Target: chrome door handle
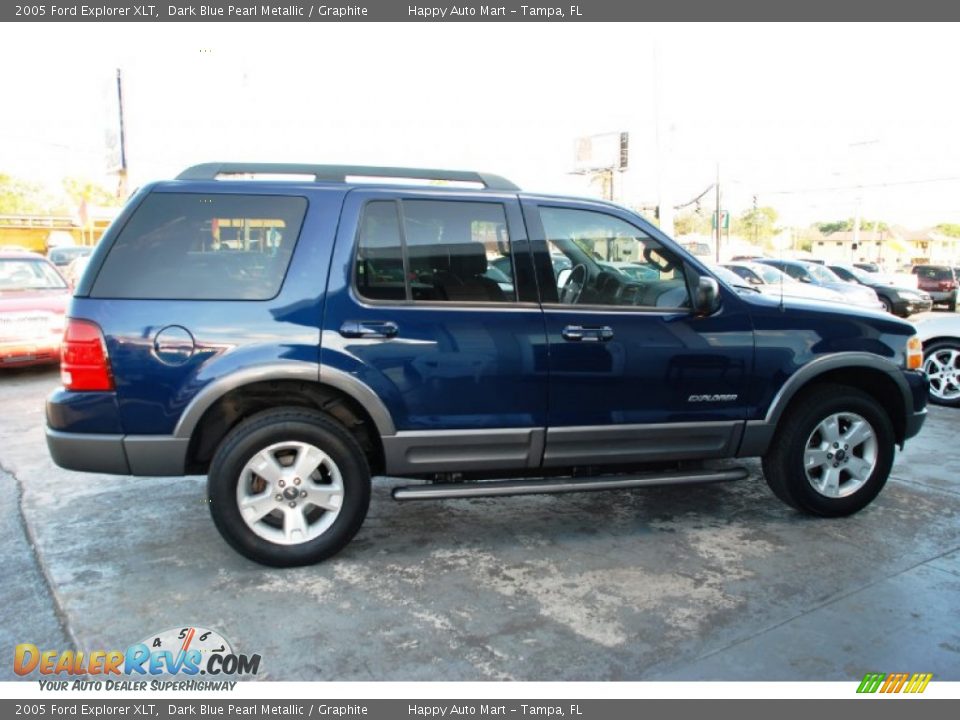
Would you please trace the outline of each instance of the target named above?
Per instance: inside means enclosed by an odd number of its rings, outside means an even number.
[[[351,321],[349,320],[344,322],[339,331],[342,336],[347,338],[388,339],[396,336],[399,329],[396,323],[389,321]]]
[[[562,337],[567,341],[584,342],[606,342],[610,340],[615,336],[612,328],[608,326],[595,326],[587,327],[575,325],[565,326],[561,332]]]

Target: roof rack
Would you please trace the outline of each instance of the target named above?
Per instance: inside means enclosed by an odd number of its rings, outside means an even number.
[[[196,165],[188,168],[177,176],[177,180],[214,180],[223,175],[263,174],[268,175],[312,175],[317,182],[346,182],[349,176],[363,176],[377,178],[397,178],[480,183],[488,190],[509,191],[520,191],[519,187],[503,177],[493,174],[470,171],[461,171],[415,168],[337,165],[327,165],[272,163],[213,162]]]

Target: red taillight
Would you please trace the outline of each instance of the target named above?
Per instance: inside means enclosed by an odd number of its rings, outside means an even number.
[[[61,351],[61,381],[66,389],[77,391],[106,391],[113,390],[114,386],[104,339],[100,328],[96,323],[71,318],[67,320]]]

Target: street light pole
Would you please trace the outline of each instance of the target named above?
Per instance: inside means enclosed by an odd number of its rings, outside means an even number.
[[[717,161],[716,172],[715,194],[716,210],[716,236],[715,259],[718,264],[720,261],[720,246],[722,234],[721,196],[720,179],[720,165]]]

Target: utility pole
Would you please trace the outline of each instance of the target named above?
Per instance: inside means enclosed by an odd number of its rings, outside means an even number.
[[[721,193],[720,178],[720,165],[717,161],[716,170],[715,199],[716,205],[716,236],[715,259],[718,264],[720,261],[720,248],[722,233]]]
[[[122,200],[126,200],[128,194],[127,187],[127,163],[125,141],[125,132],[122,77],[121,69],[118,68],[116,73],[119,120],[119,157],[118,182],[117,195]]]

